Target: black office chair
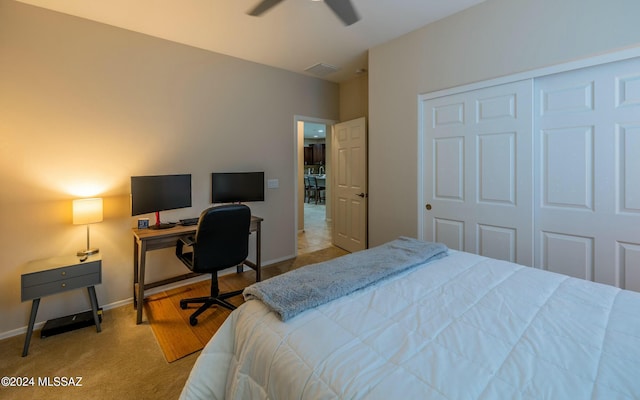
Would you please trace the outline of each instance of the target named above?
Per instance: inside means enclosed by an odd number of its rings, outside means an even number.
[[[195,237],[181,238],[176,244],[176,255],[191,271],[199,273],[211,273],[211,295],[207,297],[180,299],[180,307],[185,310],[188,304],[195,303],[204,303],[190,317],[190,323],[193,327],[198,323],[197,318],[200,314],[213,305],[218,305],[233,310],[237,308],[225,299],[241,294],[243,290],[220,294],[218,285],[217,272],[240,264],[248,257],[248,248],[251,214],[249,207],[238,204],[233,204],[209,208],[201,213]],[[191,247],[193,251],[185,251],[185,246]]]

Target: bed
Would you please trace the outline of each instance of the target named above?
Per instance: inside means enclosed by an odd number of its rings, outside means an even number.
[[[283,319],[280,314],[261,300],[249,300],[231,314],[201,353],[182,391],[181,399],[558,399],[640,399],[640,294],[541,270],[449,249],[445,256],[419,263],[340,297]],[[378,258],[375,248],[360,253]]]

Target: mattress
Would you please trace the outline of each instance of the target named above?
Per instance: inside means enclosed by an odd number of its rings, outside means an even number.
[[[248,301],[231,314],[201,353],[181,394],[182,399],[571,399],[640,399],[640,294],[566,276],[467,253],[450,251],[447,257],[428,263],[359,291],[306,311],[284,323],[259,300]]]

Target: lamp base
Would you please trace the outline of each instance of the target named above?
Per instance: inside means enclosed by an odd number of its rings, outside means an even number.
[[[95,254],[99,252],[99,249],[97,248],[91,248],[93,249],[80,250],[77,252],[77,256],[87,256]]]

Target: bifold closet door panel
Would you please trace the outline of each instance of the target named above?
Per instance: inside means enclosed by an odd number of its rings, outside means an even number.
[[[535,244],[535,265],[541,268],[585,279],[640,291],[640,59],[632,59],[539,78],[535,80],[534,120]]]
[[[423,198],[426,202],[422,206],[424,221],[422,234],[425,239],[443,242],[451,248],[533,266],[532,141],[532,80],[518,82],[426,100],[421,102],[423,157]]]

